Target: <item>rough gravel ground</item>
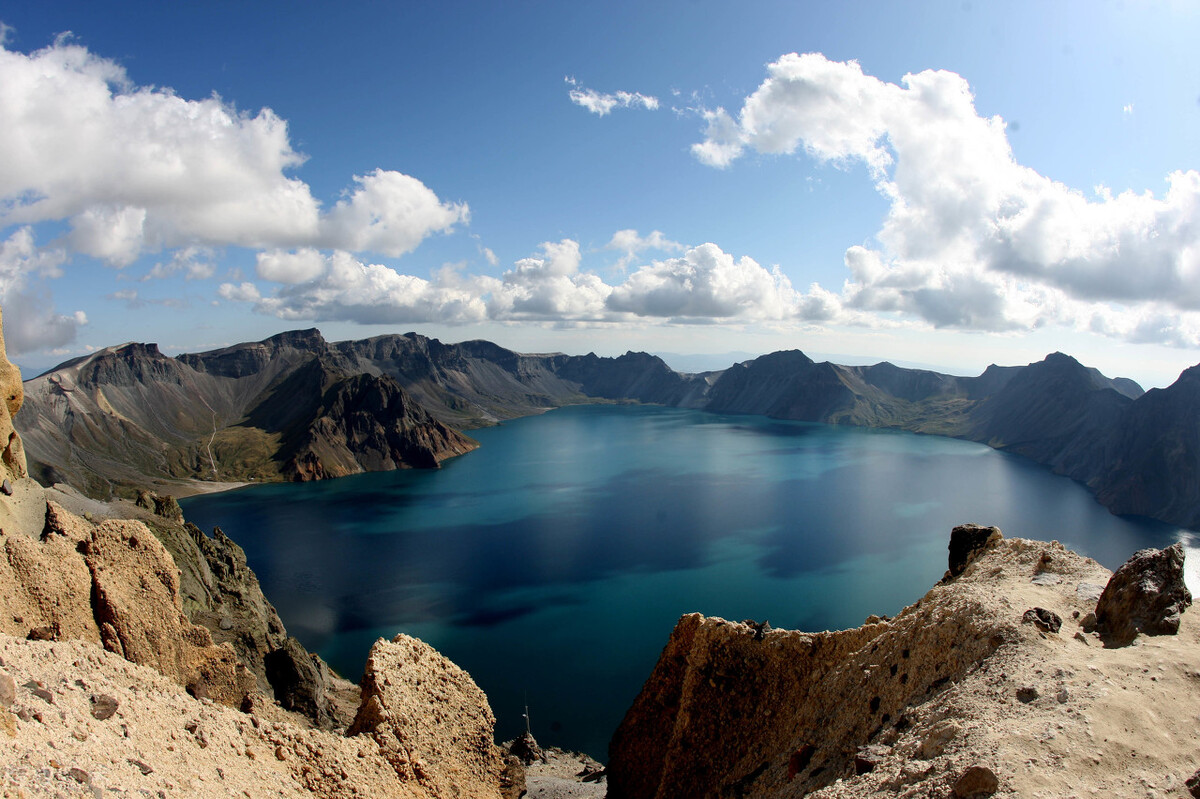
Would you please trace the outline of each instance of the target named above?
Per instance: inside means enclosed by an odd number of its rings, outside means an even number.
[[[413,797],[426,794],[400,782],[370,736],[347,738],[316,730],[307,730],[266,714],[247,713],[191,697],[181,687],[155,672],[81,641],[41,642],[0,635],[0,787],[3,797],[84,797],[107,798],[228,797]],[[117,705],[109,717],[102,709],[108,701],[99,697],[114,699]]]

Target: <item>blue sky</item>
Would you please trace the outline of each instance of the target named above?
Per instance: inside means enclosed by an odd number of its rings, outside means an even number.
[[[129,340],[158,342],[167,353],[202,350],[314,325],[332,340],[414,330],[451,341],[482,337],[522,351],[724,353],[784,349],[922,363],[966,374],[1063,350],[1104,371],[1163,386],[1200,359],[1200,61],[1194,42],[1200,11],[1194,3],[721,3],[698,1],[655,3],[16,3],[0,12],[6,30],[0,72],[0,297],[11,357],[29,374],[96,348]]]

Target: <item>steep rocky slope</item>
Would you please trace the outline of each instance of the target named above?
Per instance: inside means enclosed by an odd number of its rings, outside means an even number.
[[[175,359],[164,356],[155,345],[127,344],[72,361],[27,383],[28,404],[21,422],[34,473],[44,484],[67,483],[93,496],[131,493],[142,487],[179,488],[189,481],[226,481],[321,478],[383,468],[428,467],[476,446],[471,440],[435,421],[387,376],[361,373],[314,331],[298,331],[251,344]]]
[[[893,619],[872,617],[859,629],[807,634],[692,615],[681,619],[648,681],[611,741],[608,773],[610,799],[642,797],[961,796],[1187,796],[1183,783],[1200,764],[1191,736],[1200,690],[1196,661],[1200,639],[1194,620],[1185,618],[1177,636],[1139,637],[1131,648],[1100,636],[1089,617],[1111,573],[1058,545],[1002,537],[992,528],[982,528],[985,542],[958,577],[948,578]],[[1181,555],[1173,577],[1181,585]]]
[[[146,525],[166,548],[180,571],[179,592],[182,609],[191,622],[208,630],[215,643],[231,645],[238,658],[252,673],[258,691],[280,703],[284,709],[296,711],[321,728],[345,728],[351,722],[357,702],[355,685],[330,673],[327,665],[288,634],[274,606],[266,599],[241,547],[216,528],[210,537],[185,520],[175,499],[142,492],[136,504],[120,502],[101,506],[93,512],[132,518]]]
[[[1119,423],[1109,436],[1104,461],[1084,479],[1097,493],[1098,499],[1115,512],[1148,515],[1200,529],[1200,425],[1197,411],[1200,407],[1200,366],[1184,371],[1176,382],[1167,388],[1151,390],[1127,408]]]
[[[0,463],[0,581],[0,741],[0,779],[5,795],[290,796],[514,799],[523,789],[520,769],[512,769],[492,740],[494,719],[483,694],[465,673],[422,642],[404,637],[375,643],[355,709],[344,715],[327,692],[335,683],[283,628],[236,545],[217,531],[211,539],[185,523],[174,500],[142,493],[138,510],[88,501],[73,493],[43,489],[27,476],[20,438],[11,423],[23,400],[19,375],[4,356],[0,337],[0,428],[8,443]],[[174,384],[171,368],[154,358],[143,364],[134,360],[105,366],[135,371],[147,365],[167,384]],[[143,517],[90,519],[69,512],[56,499],[79,506]],[[228,637],[220,642],[188,616],[205,620]],[[355,726],[347,735],[313,727],[344,726],[353,717]]]

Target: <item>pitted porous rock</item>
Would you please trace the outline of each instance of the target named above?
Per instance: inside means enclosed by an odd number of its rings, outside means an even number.
[[[420,784],[433,797],[501,798],[500,786],[504,765],[502,754],[492,739],[495,719],[485,696],[467,673],[421,640],[400,634],[390,641],[379,639],[372,648],[363,674],[361,708],[347,735],[372,737],[401,780]]]

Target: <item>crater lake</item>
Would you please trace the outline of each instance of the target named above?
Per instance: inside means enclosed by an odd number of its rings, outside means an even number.
[[[1144,519],[1112,516],[1082,486],[1030,461],[971,442],[907,433],[634,405],[570,406],[468,433],[482,444],[477,451],[445,462],[441,469],[366,474],[315,483],[261,485],[182,500],[187,519],[207,531],[218,525],[239,544],[290,632],[346,678],[358,680],[373,640],[403,632],[423,639],[468,671],[487,694],[497,720],[497,741],[522,733],[526,704],[537,740],[606,759],[608,739],[651,671],[679,616],[691,612],[811,631],[857,626],[870,614],[892,615],[924,594],[945,572],[950,529],[965,521],[999,526],[1005,535],[1059,541],[1114,570],[1138,548],[1165,546],[1189,536],[1175,527]]]

